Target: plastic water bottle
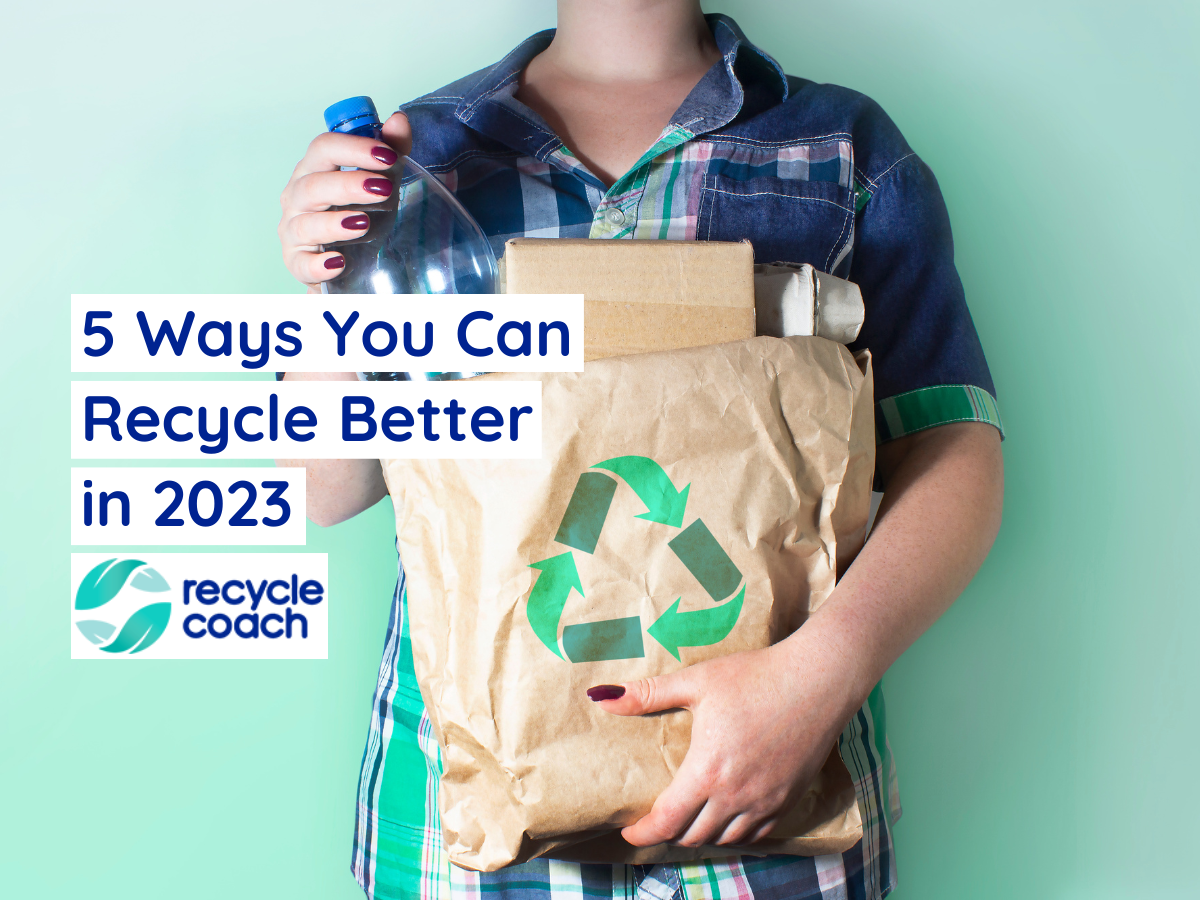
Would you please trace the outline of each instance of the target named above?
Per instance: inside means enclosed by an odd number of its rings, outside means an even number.
[[[321,286],[324,293],[427,294],[495,293],[498,267],[491,246],[479,225],[438,179],[405,155],[385,173],[395,184],[391,196],[377,203],[351,205],[337,209],[366,212],[371,224],[361,236],[323,246],[323,250],[337,249],[347,261],[343,272]],[[330,105],[324,112],[327,129],[332,131],[381,139],[382,126],[371,97],[359,96]],[[480,373],[365,373],[367,380],[449,380]]]

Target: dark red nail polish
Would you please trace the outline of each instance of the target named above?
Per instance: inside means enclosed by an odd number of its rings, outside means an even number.
[[[325,260],[324,265],[326,269],[338,269],[344,267],[345,263],[344,257],[340,255],[332,257]]]
[[[371,193],[385,197],[390,195],[392,188],[392,182],[384,178],[368,178],[362,183],[365,190]]]
[[[358,214],[345,217],[341,221],[341,226],[346,229],[359,230],[368,229],[370,222],[369,217],[365,214]]]
[[[626,690],[623,686],[615,685],[598,685],[587,690],[588,697],[593,701],[602,701],[619,699],[625,694]]]
[[[395,164],[398,158],[397,154],[391,149],[384,146],[377,146],[372,149],[371,154],[376,160],[389,166]]]

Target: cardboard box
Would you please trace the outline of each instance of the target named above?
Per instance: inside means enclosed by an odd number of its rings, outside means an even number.
[[[542,239],[523,238],[507,241],[501,269],[507,293],[584,293],[586,326],[585,360],[656,351],[674,350],[753,338],[755,334],[755,294],[751,243],[637,240]]]

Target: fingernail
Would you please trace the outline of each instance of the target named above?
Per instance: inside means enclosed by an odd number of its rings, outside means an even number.
[[[359,214],[346,217],[341,220],[341,226],[346,229],[361,230],[368,228],[370,223],[369,217],[365,214]]]
[[[598,685],[587,690],[588,697],[593,701],[601,701],[618,699],[624,695],[626,690],[623,686],[615,685]]]
[[[383,146],[375,146],[371,152],[372,156],[377,160],[389,166],[394,164],[398,158],[397,154],[390,148]]]
[[[392,182],[384,178],[368,178],[363,183],[363,188],[367,191],[374,194],[382,196],[386,196],[390,195],[392,188]]]
[[[338,269],[344,267],[345,263],[344,257],[340,255],[332,257],[325,260],[324,265],[326,269]]]

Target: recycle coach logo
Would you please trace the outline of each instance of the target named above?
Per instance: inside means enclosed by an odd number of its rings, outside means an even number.
[[[648,510],[636,518],[683,529],[666,543],[716,605],[701,604],[699,609],[680,611],[681,596],[645,631],[679,660],[681,647],[709,646],[723,641],[732,631],[740,617],[746,590],[742,575],[701,518],[682,528],[690,484],[678,491],[660,465],[646,456],[624,456],[603,461],[580,475],[555,537],[556,542],[590,555],[595,551],[618,485],[606,471],[617,475],[634,491]],[[563,655],[573,663],[642,658],[645,654],[640,616],[628,616],[564,626],[560,651],[558,633],[560,621],[572,590],[586,597],[571,549],[530,565],[541,572],[531,591],[525,608],[532,629],[547,648],[562,659]]]
[[[112,558],[96,565],[82,579],[75,593],[74,610],[78,613],[101,608],[119,596],[126,589],[149,594],[157,594],[171,590],[170,586],[160,573],[141,560]],[[165,632],[171,615],[171,602],[159,601],[140,606],[119,628],[114,623],[98,618],[76,619],[75,624],[80,633],[103,652],[111,654],[136,654],[153,645]]]

